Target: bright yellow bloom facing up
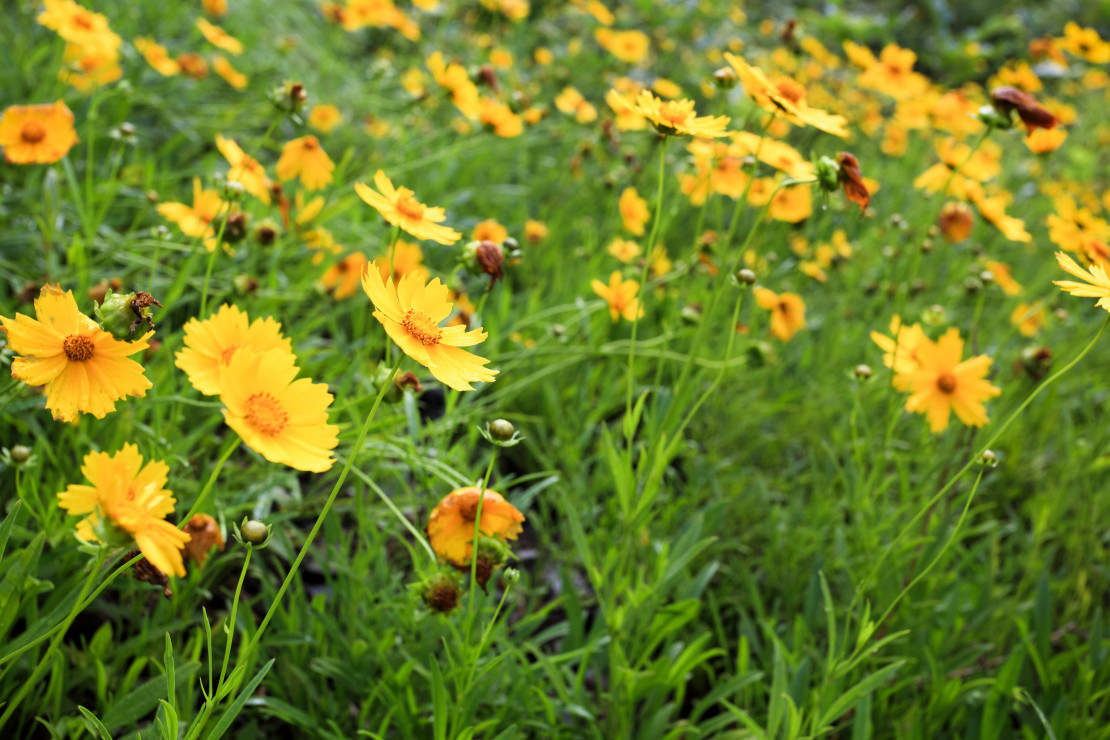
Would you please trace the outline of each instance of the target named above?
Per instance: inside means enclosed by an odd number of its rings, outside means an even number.
[[[74,116],[62,100],[52,104],[7,107],[0,118],[0,144],[7,162],[15,164],[42,164],[55,162],[63,158],[78,140],[74,127]]]
[[[938,433],[947,428],[950,416],[953,411],[962,422],[970,426],[981,427],[989,421],[983,401],[999,395],[1001,391],[986,379],[992,360],[988,355],[980,355],[961,362],[963,343],[956,328],[952,328],[935,343],[925,338],[914,350],[920,366],[910,374],[906,388],[911,394],[904,406],[908,412],[925,414],[932,433]]]
[[[805,304],[799,295],[787,292],[780,295],[766,288],[757,288],[754,292],[758,306],[771,312],[770,330],[772,335],[784,342],[789,341],[798,331],[806,326],[805,315]]]
[[[335,463],[330,452],[338,445],[338,426],[328,424],[328,409],[333,399],[325,384],[314,383],[306,378],[294,380],[298,372],[295,356],[284,349],[272,349],[260,352],[250,348],[235,352],[230,361],[220,372],[220,397],[225,406],[224,420],[243,440],[248,446],[270,461],[304,471],[325,472]]]
[[[608,285],[598,280],[592,280],[591,286],[595,293],[607,301],[610,314],[614,324],[622,317],[630,321],[634,321],[645,314],[637,295],[639,288],[639,282],[631,279],[622,281],[620,271],[613,271]]]
[[[101,536],[114,541],[127,536],[152,565],[165,574],[185,576],[181,549],[192,537],[164,519],[173,511],[175,501],[170,492],[164,489],[167,480],[168,466],[162,461],[151,461],[145,465],[136,445],[126,444],[115,455],[93,452],[85,456],[81,472],[92,485],[71,485],[58,494],[59,506],[72,515],[87,515],[77,524],[77,536],[84,541],[102,541]]]
[[[250,321],[248,315],[236,307],[225,304],[215,314],[204,320],[192,318],[184,326],[184,348],[175,355],[175,365],[187,374],[190,383],[201,393],[207,395],[219,395],[221,391],[220,381],[222,368],[226,368],[239,349],[246,347],[260,352],[272,349],[281,349],[287,353],[292,354],[291,341],[282,335],[282,328],[279,322],[269,317]]]
[[[14,359],[11,368],[13,378],[32,386],[46,386],[47,407],[58,421],[70,421],[80,413],[90,413],[99,419],[114,410],[116,401],[127,396],[143,397],[152,384],[144,375],[142,366],[128,357],[148,348],[147,340],[153,331],[131,342],[117,340],[79,310],[71,291],[64,292],[56,285],[43,286],[35,305],[36,319],[18,313],[14,319],[0,318],[9,346],[21,356]]]
[[[445,245],[449,245],[460,239],[462,234],[440,224],[446,218],[444,209],[436,207],[429,207],[415,200],[413,191],[403,187],[396,188],[382,170],[378,170],[373,178],[377,191],[362,183],[355,183],[356,191],[362,200],[373,207],[390,223],[397,226],[418,239],[429,239]]]
[[[284,182],[298,177],[305,188],[310,191],[319,190],[332,182],[335,165],[324,150],[315,136],[309,135],[288,141],[285,145],[275,170],[278,177]]]
[[[1056,256],[1059,266],[1071,275],[1079,278],[1084,282],[1066,281],[1052,281],[1064,291],[1078,297],[1095,297],[1099,299],[1095,305],[1101,307],[1110,312],[1110,278],[1103,267],[1097,264],[1092,264],[1089,272],[1081,267],[1069,256],[1061,252],[1057,252]]]
[[[417,273],[406,274],[395,286],[392,277],[383,281],[380,266],[372,261],[362,275],[362,286],[374,305],[373,315],[384,327],[389,336],[411,358],[428,368],[437,379],[455,390],[473,390],[472,382],[492,382],[498,371],[483,367],[490,362],[461,348],[472,346],[485,340],[488,334],[480,328],[468,332],[463,325],[440,327],[440,323],[452,313],[453,305],[448,299],[448,289],[437,278],[426,284]]]
[[[626,108],[642,116],[652,122],[659,133],[665,135],[688,135],[704,138],[711,138],[727,136],[726,128],[730,120],[727,116],[710,116],[698,117],[694,109],[694,102],[687,99],[664,101],[654,96],[650,91],[642,90],[634,102],[626,100],[619,92],[612,89],[606,98],[614,109]]]
[[[473,546],[475,524],[478,519],[478,504],[481,499],[481,514],[478,528],[481,535],[503,539],[516,539],[526,518],[498,492],[486,489],[483,497],[480,487],[468,487],[453,491],[441,500],[430,514],[427,529],[430,544],[439,557],[458,566],[469,565]]]

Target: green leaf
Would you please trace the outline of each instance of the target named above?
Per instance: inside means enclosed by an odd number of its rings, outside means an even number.
[[[893,676],[907,661],[901,660],[887,666],[871,674],[850,688],[837,698],[821,716],[818,726],[822,728],[830,725],[842,717],[845,713],[866,696],[870,695],[877,687],[890,680]]]
[[[89,731],[99,735],[102,740],[113,740],[112,736],[100,720],[89,710],[79,704],[78,709],[84,717],[86,726],[89,728]]]
[[[11,531],[13,527],[22,502],[17,500],[9,513],[0,524],[0,562],[2,562],[8,539]]]
[[[431,669],[433,704],[433,737],[437,740],[446,740],[448,715],[447,710],[447,692],[437,660],[432,655]]]
[[[258,671],[245,688],[220,718],[218,722],[206,736],[206,740],[214,740],[221,738],[241,711],[246,702],[253,694],[276,660],[271,659]],[[246,668],[242,664],[239,668]]]
[[[174,664],[172,643],[170,635],[167,631],[165,635],[165,651],[164,655],[165,675],[168,702],[175,715],[176,699],[174,672]]]
[[[135,724],[156,709],[164,696],[166,685],[165,679],[153,678],[141,684],[128,694],[118,700],[103,716],[103,721],[106,727],[113,731]],[[173,670],[175,682],[188,682],[200,667],[199,662],[192,661]]]

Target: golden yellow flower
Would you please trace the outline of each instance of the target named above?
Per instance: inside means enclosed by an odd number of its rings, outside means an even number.
[[[1017,327],[1021,334],[1026,337],[1033,337],[1046,324],[1046,313],[1042,301],[1031,305],[1023,302],[1016,306],[1010,317],[1011,324]]]
[[[309,135],[288,141],[285,145],[275,169],[277,175],[283,182],[299,177],[302,184],[309,191],[318,190],[332,182],[335,165],[324,150],[315,136]]]
[[[183,203],[169,202],[158,204],[157,211],[162,217],[176,224],[185,235],[192,237],[214,237],[216,232],[211,224],[225,206],[217,191],[203,189],[200,178],[193,178],[193,202],[192,207]],[[209,251],[216,245],[212,240]]]
[[[270,191],[272,184],[263,167],[256,159],[244,153],[234,140],[225,138],[221,135],[216,136],[216,146],[231,166],[227,175],[228,180],[240,183],[246,191],[268,204],[272,201]]]
[[[339,300],[354,294],[359,286],[362,271],[368,261],[366,256],[360,252],[355,252],[328,268],[320,280],[321,285],[332,294],[333,298]]]
[[[191,318],[184,326],[184,348],[175,355],[175,365],[186,373],[191,384],[201,393],[207,395],[219,395],[221,391],[220,381],[221,368],[225,368],[239,349],[246,347],[260,352],[272,349],[281,349],[287,353],[292,354],[291,341],[282,335],[282,328],[279,322],[269,317],[250,321],[248,315],[235,306],[224,304],[218,311],[206,319]]]
[[[634,102],[627,101],[618,91],[611,90],[607,99],[612,107],[626,107],[652,122],[658,132],[664,135],[688,135],[705,138],[723,137],[728,135],[726,128],[730,119],[724,116],[715,117],[711,116],[698,117],[694,109],[694,102],[689,100],[663,101],[647,90],[642,90]]]
[[[536,220],[530,219],[525,222],[524,229],[525,240],[531,244],[537,244],[547,237],[549,232],[548,228],[544,222]]]
[[[19,105],[6,108],[0,118],[0,145],[3,149],[6,161],[15,164],[42,164],[55,162],[63,158],[78,140],[74,127],[74,116],[62,100],[52,104],[30,105],[25,106]]]
[[[220,372],[220,397],[225,406],[224,419],[248,446],[270,461],[308,472],[326,472],[335,463],[330,452],[338,445],[338,426],[328,424],[328,407],[333,399],[325,384],[314,383],[308,378],[294,379],[298,373],[295,356],[284,349],[271,349],[260,352],[250,347],[233,353],[229,363]]]
[[[1096,297],[1100,299],[1095,304],[1110,312],[1110,280],[1103,266],[1096,264],[1092,264],[1089,271],[1083,269],[1069,256],[1061,252],[1057,252],[1056,256],[1059,266],[1068,273],[1079,278],[1085,282],[1065,281],[1053,281],[1056,285],[1069,294],[1079,297]]]
[[[608,285],[598,280],[591,281],[591,286],[595,293],[607,301],[610,314],[614,324],[622,317],[630,321],[634,321],[645,314],[637,295],[639,288],[639,282],[631,279],[622,281],[620,271],[613,271]]]
[[[636,242],[617,237],[611,242],[607,248],[607,252],[622,262],[627,263],[639,256],[641,253],[641,248]]]
[[[1068,22],[1064,29],[1064,37],[1056,40],[1060,48],[1091,63],[1101,64],[1110,62],[1110,44],[1101,38],[1096,30],[1092,28],[1084,28],[1073,22]]]
[[[84,457],[82,473],[91,485],[71,485],[58,494],[59,506],[72,515],[86,515],[77,525],[77,536],[86,542],[102,541],[101,536],[116,545],[122,536],[132,540],[151,565],[167,575],[186,576],[181,551],[191,536],[164,520],[173,511],[175,502],[170,491],[165,490],[168,468],[164,462],[151,460],[146,466],[135,444],[126,444],[114,455],[93,451]]]
[[[505,227],[494,219],[487,219],[476,224],[472,234],[471,239],[475,241],[480,241],[484,240],[500,244],[508,237],[508,233]]]
[[[217,47],[235,55],[241,54],[244,49],[242,43],[227,33],[227,32],[203,18],[197,18],[195,25],[205,38],[212,44]]]
[[[810,126],[840,137],[846,137],[848,133],[846,119],[809,106],[805,99],[806,89],[793,80],[786,78],[775,84],[757,67],[747,64],[742,58],[726,52],[725,57],[736,74],[746,93],[758,106],[771,113],[781,117],[798,126]]]
[[[12,361],[12,377],[32,386],[46,386],[47,406],[57,420],[70,421],[80,413],[90,413],[100,419],[114,410],[116,401],[129,395],[143,397],[152,384],[144,375],[142,365],[127,358],[148,348],[147,340],[153,331],[131,342],[118,340],[103,330],[90,318],[80,312],[71,291],[63,292],[57,285],[46,285],[35,302],[36,319],[18,313],[14,319],[0,318],[10,348],[21,355]]]
[[[895,374],[893,385],[899,390],[905,391],[909,386],[909,379],[913,372],[920,368],[921,363],[916,354],[917,347],[928,340],[919,324],[904,327],[899,316],[895,315],[890,322],[890,337],[875,331],[871,331],[870,338],[885,352],[883,360],[885,366],[891,368]]]
[[[53,30],[70,44],[90,51],[97,50],[112,54],[117,53],[122,43],[120,37],[111,31],[108,20],[104,15],[90,11],[71,0],[43,0],[44,10],[37,18],[38,23]]]
[[[66,45],[63,57],[63,65],[58,74],[58,78],[82,92],[87,92],[120,79],[122,75],[118,51],[104,46],[81,46],[70,43]]]
[[[860,75],[858,79],[860,86],[882,92],[898,100],[920,96],[928,90],[930,84],[928,79],[919,73],[912,71],[918,56],[911,50],[902,48],[894,44],[889,44],[881,50],[878,60],[871,56],[871,61]]]
[[[457,566],[464,566],[470,564],[476,521],[480,535],[502,539],[516,539],[526,518],[499,493],[488,489],[482,495],[482,488],[468,487],[453,491],[441,500],[430,514],[427,529],[430,544],[440,558]],[[478,512],[479,500],[481,500],[481,515],[479,520]]]
[[[461,238],[461,234],[440,224],[446,218],[444,210],[438,207],[429,207],[415,200],[413,191],[403,187],[395,188],[389,178],[379,169],[373,177],[377,192],[361,182],[355,184],[356,191],[362,200],[373,207],[390,223],[397,226],[418,239],[429,239],[445,245],[451,244]]]
[[[638,30],[616,31],[604,27],[595,30],[595,38],[602,47],[618,59],[631,64],[638,64],[645,59],[650,47],[649,37],[644,33]]]
[[[1006,295],[1011,296],[1016,296],[1022,294],[1024,290],[1023,286],[1016,281],[1012,276],[1012,272],[1010,268],[1007,264],[997,261],[988,259],[984,259],[982,262],[984,268],[992,273],[994,280]]]
[[[202,4],[205,12],[214,17],[221,17],[227,13],[228,9],[228,4],[227,0],[202,0]]]
[[[181,69],[180,65],[177,61],[170,57],[166,48],[149,37],[139,37],[134,40],[134,46],[150,65],[163,76],[174,76],[180,73]]]
[[[769,208],[769,214],[773,219],[790,223],[798,223],[809,217],[812,213],[812,191],[808,185],[796,185],[779,189],[771,201]]]
[[[1063,143],[1067,137],[1067,131],[1062,128],[1047,129],[1043,128],[1036,128],[1023,140],[1032,153],[1041,154],[1051,152],[1059,148]]]
[[[342,114],[336,106],[331,104],[322,104],[313,106],[308,116],[307,122],[308,126],[321,133],[326,134],[333,130],[342,122],[343,118]]]
[[[494,98],[482,98],[478,103],[477,117],[480,123],[490,129],[495,134],[504,138],[515,138],[523,133],[523,119],[519,116],[507,105]]]
[[[805,304],[799,295],[787,292],[780,295],[766,288],[755,288],[754,293],[757,303],[760,307],[771,311],[771,319],[770,330],[772,335],[784,342],[789,341],[798,331],[806,326],[805,315]]]
[[[650,218],[650,212],[646,201],[640,196],[634,187],[628,187],[623,190],[619,199],[618,205],[624,229],[637,236],[643,236],[645,232],[645,224]]]
[[[481,343],[488,336],[481,328],[466,332],[464,326],[439,327],[440,323],[450,315],[453,305],[448,299],[448,289],[436,278],[426,285],[420,275],[408,273],[395,285],[393,279],[382,281],[380,264],[371,263],[363,273],[362,286],[374,305],[374,314],[389,335],[407,355],[429,369],[436,378],[455,390],[473,390],[472,382],[492,382],[498,371],[483,367],[490,362],[461,348]]]
[[[233,87],[240,90],[245,88],[249,82],[247,76],[236,70],[224,56],[217,54],[213,59],[212,65],[217,74]]]
[[[947,428],[952,410],[962,422],[970,426],[981,427],[989,421],[983,401],[999,395],[1001,391],[986,379],[992,360],[988,355],[980,355],[961,362],[963,343],[956,328],[952,328],[935,343],[924,337],[915,348],[915,354],[920,364],[910,375],[906,388],[911,394],[905,405],[906,411],[925,414],[932,433],[938,433]]]

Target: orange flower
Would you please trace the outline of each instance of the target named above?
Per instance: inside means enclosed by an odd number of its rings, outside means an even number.
[[[284,182],[299,176],[301,182],[308,191],[318,190],[332,182],[335,165],[313,135],[309,135],[288,141],[285,145],[275,169],[277,176]]]
[[[170,57],[165,47],[157,43],[151,37],[139,37],[134,40],[134,46],[144,57],[150,66],[164,76],[174,76],[180,73],[181,67],[179,63]]]
[[[270,191],[272,183],[261,164],[254,158],[244,153],[234,140],[225,138],[221,135],[216,136],[216,146],[231,166],[227,175],[228,180],[240,183],[246,191],[268,204],[272,201]]]
[[[321,285],[332,293],[333,298],[339,300],[354,294],[359,286],[362,271],[368,260],[366,256],[360,252],[355,252],[329,268],[320,279]]]
[[[198,18],[195,24],[207,40],[214,45],[230,53],[237,55],[241,54],[244,49],[242,43],[227,33],[222,29],[202,18]]]
[[[42,164],[55,162],[63,158],[78,140],[73,124],[74,116],[62,100],[52,104],[7,107],[0,118],[0,145],[3,149],[6,161],[15,164]]]
[[[904,406],[908,412],[925,414],[932,432],[938,433],[946,429],[952,410],[965,425],[983,427],[989,420],[982,401],[1000,395],[1001,391],[986,379],[992,360],[988,355],[980,355],[961,362],[963,343],[956,328],[952,328],[936,342],[924,338],[914,350],[920,364],[909,376],[906,390],[911,393]]]
[[[726,128],[730,119],[724,116],[713,117],[709,116],[698,117],[694,109],[694,102],[689,100],[663,101],[647,90],[642,90],[634,102],[628,101],[615,90],[611,90],[607,98],[613,108],[626,108],[651,121],[659,133],[665,135],[688,135],[705,138],[723,137],[728,135]]]
[[[476,520],[480,536],[516,539],[526,518],[499,493],[488,489],[482,495],[482,490],[475,486],[454,490],[440,501],[430,514],[427,529],[430,544],[439,557],[458,566],[469,565],[471,558]],[[479,499],[481,503],[480,521],[478,516]]]
[[[241,73],[234,68],[226,58],[218,54],[213,58],[213,67],[218,75],[233,87],[240,90],[245,88],[248,84],[248,80],[247,76]]]
[[[322,104],[313,106],[308,116],[307,122],[308,126],[321,133],[326,134],[331,131],[341,123],[343,118],[342,114],[337,107],[331,104]]]
[[[598,280],[591,281],[591,286],[595,293],[607,301],[610,314],[614,324],[622,317],[630,321],[634,321],[645,314],[637,295],[639,288],[639,283],[635,280],[621,280],[621,272],[613,271],[608,285]]]
[[[771,311],[771,321],[770,330],[772,335],[784,342],[789,341],[797,331],[805,327],[805,304],[799,295],[792,293],[777,294],[767,288],[756,288],[753,292],[760,307]]]
[[[415,200],[413,191],[402,187],[396,188],[382,170],[378,170],[374,177],[374,183],[378,190],[374,190],[362,183],[355,183],[356,191],[362,200],[373,207],[390,223],[396,225],[418,239],[429,239],[445,245],[451,244],[461,238],[461,234],[440,224],[446,217],[443,208],[427,206]]]

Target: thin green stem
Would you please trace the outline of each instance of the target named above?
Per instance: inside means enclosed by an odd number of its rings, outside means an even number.
[[[474,533],[472,542],[470,582],[469,587],[469,603],[464,638],[468,644],[474,616],[474,602],[477,585],[476,580],[478,545],[481,532],[480,531],[481,516],[483,503],[499,448],[495,446],[488,465],[480,492],[475,517]]]
[[[236,630],[236,619],[237,609],[243,585],[253,550],[252,544],[247,542],[247,552],[235,592],[228,620],[227,639],[219,677],[215,690],[212,694],[212,702],[218,696],[224,681]]]
[[[183,528],[199,510],[211,491],[222,468],[231,455],[240,444],[241,438],[235,435],[228,443],[212,471],[204,487],[185,516],[179,521],[179,528]]]

